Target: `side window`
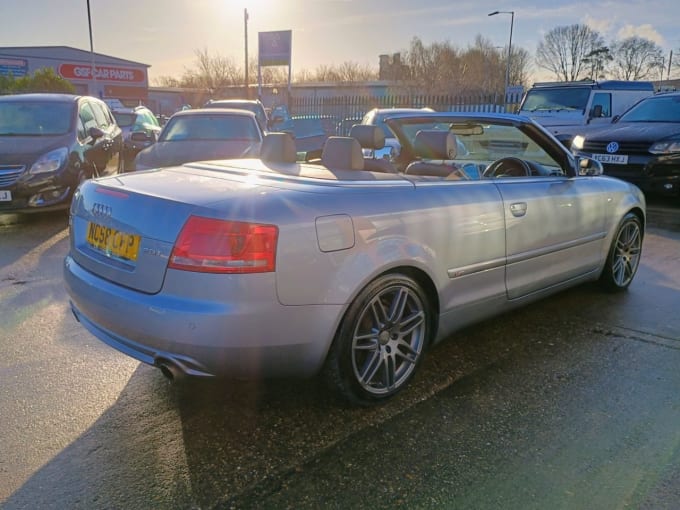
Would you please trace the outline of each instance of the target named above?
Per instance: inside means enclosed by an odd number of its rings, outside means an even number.
[[[607,93],[594,93],[591,109],[591,117],[611,117],[611,94]]]
[[[93,101],[90,105],[94,114],[97,125],[99,127],[102,129],[108,128],[110,123],[108,116],[102,105]]]
[[[89,129],[93,127],[97,127],[97,122],[93,111],[89,103],[83,103],[80,108],[79,113],[79,120],[82,124],[86,138],[88,135]]]
[[[147,112],[146,115],[146,121],[147,123],[155,126],[159,126],[158,120],[152,112]]]
[[[77,120],[77,136],[79,141],[84,142],[88,136],[83,124],[82,118],[79,116]]]

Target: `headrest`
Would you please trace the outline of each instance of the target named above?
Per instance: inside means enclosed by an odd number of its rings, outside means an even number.
[[[454,134],[449,131],[437,130],[421,130],[416,133],[414,145],[415,155],[423,159],[447,160],[455,158],[457,153],[456,138]]]
[[[383,130],[379,126],[356,124],[351,127],[349,136],[358,140],[362,148],[371,149],[382,149],[385,145],[385,135]]]
[[[355,138],[347,137],[331,136],[325,142],[321,158],[322,164],[328,168],[337,169],[364,170],[364,160],[360,144]]]
[[[271,162],[292,163],[296,163],[296,149],[295,142],[291,134],[287,133],[269,133],[264,136],[260,151],[260,158],[264,161]]]

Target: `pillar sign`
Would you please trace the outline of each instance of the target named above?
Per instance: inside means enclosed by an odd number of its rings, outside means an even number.
[[[274,66],[285,65],[290,66],[291,60],[292,31],[290,30],[282,31],[259,32],[258,42],[259,66]]]

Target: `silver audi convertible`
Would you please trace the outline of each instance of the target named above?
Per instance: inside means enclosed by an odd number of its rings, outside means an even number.
[[[209,161],[85,181],[75,194],[70,211],[70,251],[64,263],[65,282],[76,319],[96,337],[125,354],[159,368],[166,377],[262,378],[321,375],[344,397],[361,406],[383,401],[398,393],[412,378],[429,347],[466,325],[584,282],[599,281],[607,290],[624,291],[634,278],[641,256],[645,221],[645,198],[635,185],[602,175],[601,163],[571,155],[551,134],[527,118],[514,115],[424,112],[422,116],[392,117],[387,122],[400,141],[400,152],[391,159],[365,158],[362,148],[379,155],[385,134],[375,126],[354,126],[347,137],[329,137],[318,159],[302,161],[289,134],[273,132],[264,138],[259,159]]]

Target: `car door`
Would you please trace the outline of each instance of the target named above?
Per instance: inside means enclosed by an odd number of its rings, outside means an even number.
[[[605,199],[595,177],[541,176],[499,178],[496,183],[503,200],[506,232],[506,286],[508,299],[516,299],[597,270],[600,262],[605,234]]]
[[[92,176],[112,175],[118,172],[120,165],[119,159],[122,146],[122,137],[121,132],[107,108],[95,101],[82,101],[79,110],[79,116],[87,136],[86,143],[85,158],[91,171]]]

